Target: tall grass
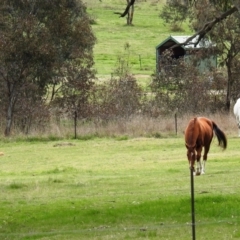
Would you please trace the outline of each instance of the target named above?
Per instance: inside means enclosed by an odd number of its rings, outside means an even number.
[[[161,115],[160,117],[156,118],[148,117],[140,115],[141,116],[133,116],[129,118],[119,118],[107,122],[99,121],[77,121],[77,138],[79,139],[86,140],[93,139],[97,137],[103,138],[108,137],[122,139],[126,138],[147,137],[163,138],[167,137],[180,136],[182,135],[190,119],[196,116],[204,116],[214,120],[221,129],[229,136],[237,136],[238,130],[235,118],[232,112],[228,114],[224,113],[209,114],[209,113],[196,114],[189,114],[175,117],[174,114],[166,116]],[[33,126],[29,134],[25,135],[19,132],[17,128],[13,128],[13,132],[10,139],[6,139],[2,136],[2,140],[7,142],[18,139],[20,140],[24,139],[28,141],[54,141],[68,139],[73,139],[75,136],[74,120],[69,119],[66,125],[66,121],[62,122],[60,121],[56,122],[52,121],[44,132],[38,130],[38,126]],[[3,128],[0,132],[4,132]]]

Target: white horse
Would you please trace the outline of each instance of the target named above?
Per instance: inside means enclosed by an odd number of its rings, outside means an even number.
[[[237,123],[239,130],[239,138],[240,136],[240,97],[236,102],[233,109],[234,114],[236,118]]]

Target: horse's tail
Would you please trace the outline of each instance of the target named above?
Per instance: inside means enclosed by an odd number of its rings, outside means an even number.
[[[221,146],[224,149],[228,148],[227,147],[227,139],[223,131],[218,127],[216,123],[212,121],[213,125],[213,129],[215,134],[217,137],[220,148]]]

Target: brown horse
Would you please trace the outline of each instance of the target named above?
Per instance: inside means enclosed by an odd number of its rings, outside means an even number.
[[[188,125],[185,131],[185,145],[187,149],[187,155],[189,163],[190,169],[191,167],[195,173],[194,164],[195,166],[195,160],[197,160],[197,168],[196,175],[204,174],[205,172],[205,164],[207,160],[207,155],[209,151],[211,142],[213,137],[213,131],[217,137],[218,141],[218,145],[224,149],[226,149],[227,145],[227,139],[223,131],[219,129],[215,122],[207,118],[203,117],[195,117],[189,121]],[[202,150],[203,146],[204,148],[203,162],[201,164],[201,154]]]

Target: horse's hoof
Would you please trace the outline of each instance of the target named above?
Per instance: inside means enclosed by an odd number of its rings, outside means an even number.
[[[201,175],[201,173],[199,172],[197,172],[196,175],[197,176]]]

